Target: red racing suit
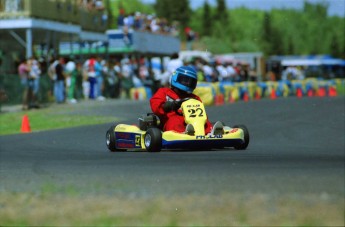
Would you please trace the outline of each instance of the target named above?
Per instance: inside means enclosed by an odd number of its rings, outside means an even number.
[[[173,130],[177,132],[184,132],[185,130],[186,125],[183,116],[176,114],[176,112],[175,111],[171,111],[166,113],[163,109],[163,104],[167,101],[171,101],[181,99],[186,97],[181,97],[173,90],[169,88],[160,88],[153,96],[150,100],[151,110],[152,108],[153,113],[157,115],[160,119],[161,123],[163,127],[163,131],[168,131]],[[211,132],[212,126],[212,125],[208,119],[205,125],[205,132],[206,134]],[[200,101],[202,100],[197,96],[191,93],[188,97],[192,97]]]

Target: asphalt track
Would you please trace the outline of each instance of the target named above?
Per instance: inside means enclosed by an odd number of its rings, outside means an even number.
[[[251,139],[248,149],[244,152],[231,149],[206,151],[166,151],[158,153],[136,152],[122,152],[114,153],[108,152],[105,143],[105,133],[112,123],[99,125],[14,135],[0,136],[0,192],[39,192],[52,186],[56,190],[63,188],[73,188],[82,194],[116,194],[151,197],[159,195],[209,194],[216,195],[220,193],[267,193],[275,196],[284,195],[301,195],[305,194],[328,195],[344,198],[344,186],[345,110],[345,97],[327,98],[313,98],[293,98],[253,101],[206,107],[211,121],[221,120],[229,125],[244,124],[248,127]],[[102,104],[102,108],[90,106],[87,112],[75,110],[69,114],[83,114],[116,116],[122,118],[124,123],[136,123],[138,116],[149,111],[148,101],[133,101],[109,100]]]

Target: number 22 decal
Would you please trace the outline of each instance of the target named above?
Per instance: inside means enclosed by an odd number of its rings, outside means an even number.
[[[195,109],[189,109],[188,112],[190,113],[189,117],[193,118],[197,116],[197,113],[199,117],[202,117],[203,115],[203,110],[201,108],[197,108]]]

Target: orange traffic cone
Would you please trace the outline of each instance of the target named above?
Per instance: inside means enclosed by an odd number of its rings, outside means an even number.
[[[320,97],[325,97],[326,95],[326,91],[324,87],[319,87],[317,95]]]
[[[218,94],[220,95],[216,95],[215,105],[223,105],[224,103],[224,98],[223,94]]]
[[[337,95],[337,91],[335,87],[331,86],[330,85],[329,90],[328,96],[332,97],[336,97]]]
[[[299,99],[300,98],[303,97],[303,93],[301,88],[297,88],[296,95]]]
[[[137,89],[135,89],[134,94],[134,100],[138,100],[139,98],[139,93]]]
[[[276,99],[277,98],[276,93],[274,88],[272,88],[271,91],[271,96],[270,94],[271,99]]]
[[[313,97],[314,95],[314,93],[312,89],[309,89],[307,92],[307,96],[309,97]]]
[[[249,97],[247,93],[248,92],[244,92],[243,96],[243,100],[246,102],[250,101],[249,100]]]
[[[232,92],[230,92],[229,95],[229,101],[228,99],[229,103],[234,103],[235,101],[233,97],[232,96]]]
[[[256,89],[255,96],[255,100],[260,100],[261,97],[258,91]]]
[[[29,120],[27,115],[24,115],[22,119],[21,132],[23,133],[27,133],[31,132]]]

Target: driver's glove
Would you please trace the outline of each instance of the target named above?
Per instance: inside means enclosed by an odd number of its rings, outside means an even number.
[[[174,111],[178,110],[181,106],[181,102],[177,101],[168,101],[164,103],[163,106],[163,110],[166,112]]]

